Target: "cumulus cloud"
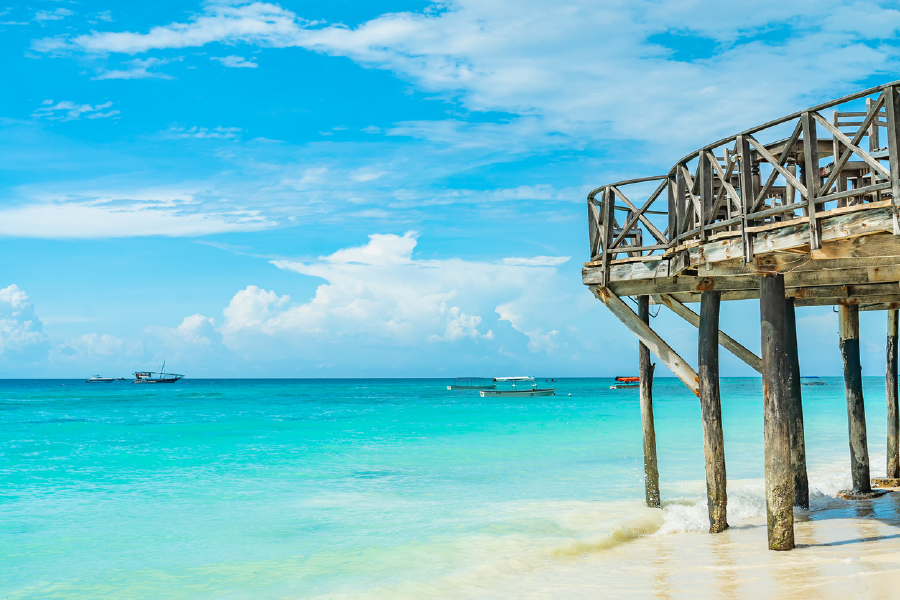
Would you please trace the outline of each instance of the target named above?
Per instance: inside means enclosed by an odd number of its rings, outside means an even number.
[[[246,60],[244,57],[235,55],[231,55],[223,57],[209,57],[213,60],[222,63],[225,67],[234,68],[257,68],[258,64],[254,62]]]
[[[46,355],[48,347],[48,339],[44,333],[41,320],[37,317],[26,293],[16,285],[12,284],[0,290],[0,355],[6,360],[33,360]]]
[[[290,296],[252,286],[238,292],[225,310],[225,321],[221,329],[228,347],[239,349],[267,340],[277,339],[296,348],[314,343],[339,344],[391,344],[414,346],[427,342],[470,343],[490,343],[497,337],[481,315],[491,314],[499,299],[512,300],[543,295],[557,275],[555,268],[540,261],[541,266],[467,261],[456,259],[416,259],[417,234],[411,231],[403,235],[373,234],[366,245],[340,249],[313,262],[282,260],[271,261],[278,268],[324,280],[311,300],[301,303],[293,302]]]

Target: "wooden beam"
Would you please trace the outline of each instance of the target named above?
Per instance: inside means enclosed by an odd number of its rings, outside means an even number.
[[[718,331],[718,343],[757,372],[761,372],[762,368],[762,363],[761,359],[745,347],[722,331]],[[699,328],[701,320],[700,316],[670,295],[663,294],[654,296],[654,301],[658,304],[662,304],[695,327]]]
[[[847,404],[849,441],[851,458],[851,472],[853,485],[852,494],[863,494],[871,492],[871,487],[864,404],[860,358],[860,347],[858,310],[856,306],[840,306],[839,313],[840,347],[843,363]]]
[[[659,478],[652,396],[653,377],[655,365],[651,363],[649,348],[640,341],[639,347],[640,405],[644,458],[645,486],[645,495],[647,505],[652,508],[660,508],[661,504],[660,497]],[[649,296],[640,296],[638,300],[638,317],[649,326]]]
[[[760,305],[764,408],[764,452],[768,543],[771,550],[790,550],[794,548],[793,509],[793,493],[790,442],[790,417],[785,354],[785,308],[784,275],[776,274],[760,278]]]
[[[719,533],[728,528],[727,517],[727,499],[726,472],[719,383],[718,345],[720,292],[710,291],[702,294],[699,330],[698,355],[699,386],[702,422],[710,533]]]
[[[806,188],[806,196],[808,204],[808,237],[810,248],[814,250],[821,248],[823,239],[821,230],[816,215],[816,207],[815,202],[821,183],[819,173],[819,161],[816,125],[811,113],[807,111],[802,114],[800,119],[803,129],[804,162],[806,177],[803,183]]]
[[[697,373],[657,334],[645,323],[617,296],[608,289],[597,286],[589,286],[597,298],[604,302],[614,315],[645,344],[656,357],[696,395],[699,395],[699,381]]]
[[[793,504],[805,509],[809,509],[809,489],[805,449],[805,438],[802,399],[802,390],[800,376],[797,334],[796,329],[796,318],[793,298],[785,298],[785,334],[786,368],[788,380],[788,386],[790,422],[791,461],[793,480]]]
[[[886,477],[893,478],[900,478],[900,411],[898,411],[898,312],[896,308],[888,311],[886,359],[886,389],[887,411],[887,464]]]

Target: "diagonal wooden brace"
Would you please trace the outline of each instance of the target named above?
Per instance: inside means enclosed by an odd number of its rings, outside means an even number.
[[[615,316],[638,337],[640,341],[696,395],[699,396],[699,378],[697,374],[683,359],[628,306],[617,296],[608,289],[593,285],[589,287],[597,298],[604,302]]]
[[[762,362],[761,358],[757,356],[738,342],[720,330],[718,333],[718,343],[757,372],[762,372]],[[700,319],[699,315],[683,304],[666,294],[651,296],[657,304],[662,304],[687,321],[695,327],[699,328],[700,324]]]

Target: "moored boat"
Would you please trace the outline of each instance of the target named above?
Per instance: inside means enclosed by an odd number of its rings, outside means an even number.
[[[99,375],[96,375],[86,380],[86,383],[110,383],[116,380],[113,378],[103,377]]]
[[[483,390],[479,393],[481,397],[492,397],[496,396],[513,397],[534,397],[551,396],[555,394],[556,388],[548,388],[538,389],[534,377],[502,377],[493,379],[495,387],[489,390]],[[518,389],[519,384],[530,385],[530,389]],[[497,389],[495,384],[500,384],[505,386],[509,386],[508,389]]]
[[[640,377],[634,376],[616,376],[615,381],[619,383],[611,385],[609,389],[620,389],[639,388],[640,381]]]
[[[492,389],[496,386],[490,378],[476,377],[457,377],[453,384],[447,386],[447,390],[451,391],[460,390],[475,390]]]
[[[171,373],[165,373],[164,368],[166,363],[164,362],[159,372],[150,372],[152,371],[138,372],[134,372],[135,378],[133,383],[151,384],[164,383],[173,383],[184,377],[184,375]]]

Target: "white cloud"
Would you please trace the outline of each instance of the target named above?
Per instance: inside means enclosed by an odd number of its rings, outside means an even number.
[[[495,339],[495,332],[484,324],[479,312],[492,310],[499,300],[513,301],[530,298],[523,306],[541,303],[557,274],[554,267],[465,261],[459,259],[419,260],[412,255],[417,243],[415,231],[403,235],[373,234],[366,245],[342,249],[312,262],[281,260],[271,261],[278,268],[326,280],[317,289],[314,297],[304,303],[294,303],[289,296],[252,286],[238,292],[225,310],[225,322],[221,330],[229,347],[236,350],[252,347],[263,352],[272,352],[272,340],[309,351],[319,346],[369,344],[409,346],[438,341],[459,343],[464,340],[489,342]]]
[[[45,118],[49,120],[68,121],[77,120],[84,116],[89,119],[105,118],[114,117],[120,113],[120,110],[104,111],[104,109],[111,107],[113,103],[109,102],[95,105],[85,104],[79,104],[69,101],[63,101],[53,104],[53,100],[44,100],[40,108],[36,109],[32,114],[33,117],[41,118]]]
[[[257,68],[258,64],[254,62],[246,60],[244,57],[235,55],[231,55],[223,57],[209,57],[213,60],[222,63],[224,66],[232,68]]]
[[[48,344],[47,336],[43,333],[41,320],[37,317],[26,293],[16,285],[12,284],[0,290],[0,355],[6,360],[25,360],[36,359],[46,355]]]
[[[46,238],[94,238],[160,235],[171,236],[193,236],[233,231],[252,231],[271,227],[277,223],[253,210],[248,210],[235,205],[226,206],[222,198],[216,207],[207,207],[195,197],[199,190],[176,190],[164,188],[141,189],[87,190],[80,192],[54,192],[44,189],[34,195],[27,204],[0,209],[0,235]]]
[[[61,20],[74,14],[73,11],[63,8],[59,8],[52,11],[38,11],[35,15],[35,19],[37,22]]]
[[[428,337],[428,341],[454,341],[468,337],[474,339],[478,339],[482,337],[488,340],[494,340],[494,335],[492,330],[488,330],[484,335],[477,329],[482,320],[480,316],[468,315],[462,312],[459,307],[455,306],[447,309],[446,304],[442,304],[441,309],[442,315],[446,315],[447,324],[443,336],[433,335]]]
[[[899,52],[889,43],[900,29],[900,13],[892,8],[833,0],[789,3],[767,0],[746,5],[702,1],[664,5],[650,0],[614,0],[601,5],[585,0],[576,0],[562,7],[537,0],[455,0],[421,12],[387,13],[353,28],[304,20],[276,4],[257,2],[238,5],[212,3],[190,21],[153,27],[147,33],[103,32],[34,41],[34,50],[132,54],[167,48],[199,47],[213,42],[271,47],[295,46],[330,55],[346,56],[368,67],[389,69],[424,90],[455,98],[471,111],[501,111],[512,115],[506,123],[421,122],[405,124],[392,132],[396,135],[413,135],[465,144],[515,145],[517,140],[568,145],[575,139],[618,138],[655,141],[657,146],[688,148],[851,89],[867,76],[895,73]],[[696,46],[701,58],[685,59],[666,44],[678,36]],[[766,43],[755,38],[771,31],[784,31],[784,37]],[[765,72],[767,76],[747,87],[747,72]],[[816,78],[798,77],[797,73],[818,72]],[[786,30],[784,23],[803,23]],[[553,138],[561,132],[570,140]]]
[[[504,258],[502,262],[507,265],[536,266],[558,266],[568,261],[572,257],[537,256],[532,258],[516,257]]]
[[[243,129],[236,127],[223,127],[219,126],[212,129],[194,126],[189,128],[177,127],[172,127],[165,132],[164,135],[171,138],[180,139],[190,138],[197,139],[236,139],[240,134]]]
[[[168,59],[148,58],[146,59],[136,59],[123,63],[128,66],[123,69],[101,70],[92,79],[97,80],[120,79],[144,79],[148,78],[169,79],[174,79],[170,76],[163,73],[149,71],[150,68],[167,64],[173,61],[180,61],[180,58],[174,59]]]

